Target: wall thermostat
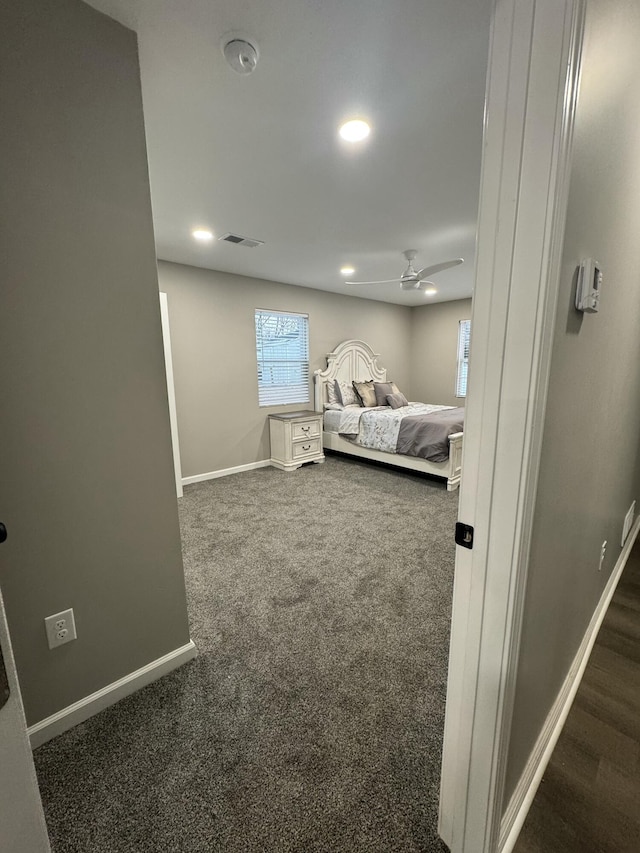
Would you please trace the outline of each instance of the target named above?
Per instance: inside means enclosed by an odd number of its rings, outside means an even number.
[[[599,304],[602,280],[602,274],[599,263],[594,259],[587,259],[581,262],[579,269],[576,292],[575,306],[578,311],[590,313],[595,313],[599,311]]]

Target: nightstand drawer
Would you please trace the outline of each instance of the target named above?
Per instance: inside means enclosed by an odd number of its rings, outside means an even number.
[[[311,439],[294,443],[292,447],[292,454],[294,459],[298,459],[303,457],[316,455],[320,453],[322,449],[319,438],[311,438]]]
[[[292,424],[292,437],[294,441],[298,439],[304,439],[312,437],[318,437],[320,433],[318,420],[314,420],[312,421]]]

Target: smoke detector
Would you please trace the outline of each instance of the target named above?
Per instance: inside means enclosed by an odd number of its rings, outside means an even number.
[[[222,39],[222,48],[223,54],[227,62],[234,71],[241,75],[247,75],[253,72],[257,64],[259,57],[259,51],[256,42],[238,34],[229,34]]]

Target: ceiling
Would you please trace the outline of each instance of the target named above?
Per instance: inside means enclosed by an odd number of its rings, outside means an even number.
[[[461,298],[471,295],[491,0],[136,0],[90,0],[91,5],[138,32],[153,211],[158,257],[171,261],[406,305]],[[347,262],[356,267],[355,280],[398,279],[406,265],[402,249],[417,249],[416,268],[461,256],[465,264],[436,275],[437,296],[402,291],[397,284],[346,287],[338,269]],[[221,38],[229,32],[239,32],[256,40],[261,55],[255,72],[245,77],[233,72],[222,55]],[[190,234],[197,227],[212,229],[216,238],[229,231],[265,242],[259,248],[246,248],[217,241],[199,245]],[[337,136],[338,125],[352,117],[365,118],[372,127],[368,141],[349,145]]]

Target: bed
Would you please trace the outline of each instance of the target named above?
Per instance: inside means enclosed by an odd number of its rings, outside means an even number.
[[[435,421],[447,420],[452,407],[424,404],[412,404],[394,412],[387,406],[343,413],[330,402],[330,391],[335,385],[335,381],[346,383],[370,381],[381,383],[387,382],[387,371],[378,364],[378,356],[364,341],[348,340],[338,345],[333,352],[327,354],[327,368],[314,371],[315,410],[323,413],[323,445],[325,449],[424,473],[445,479],[447,490],[454,491],[460,484],[463,434],[461,429],[450,434],[442,433],[443,426],[439,423],[438,428],[445,437],[442,443],[444,451],[434,455],[444,461],[433,461],[420,456],[361,446],[352,431],[357,429],[372,436],[374,431],[403,430],[397,437],[405,436],[411,421],[416,421],[415,415],[424,415],[433,412]],[[371,425],[375,418],[381,419],[389,423],[381,427]],[[390,447],[392,442],[388,439],[371,443]],[[416,453],[415,446],[409,449],[407,442],[398,441],[398,445]],[[356,426],[363,421],[367,421],[364,426]]]

